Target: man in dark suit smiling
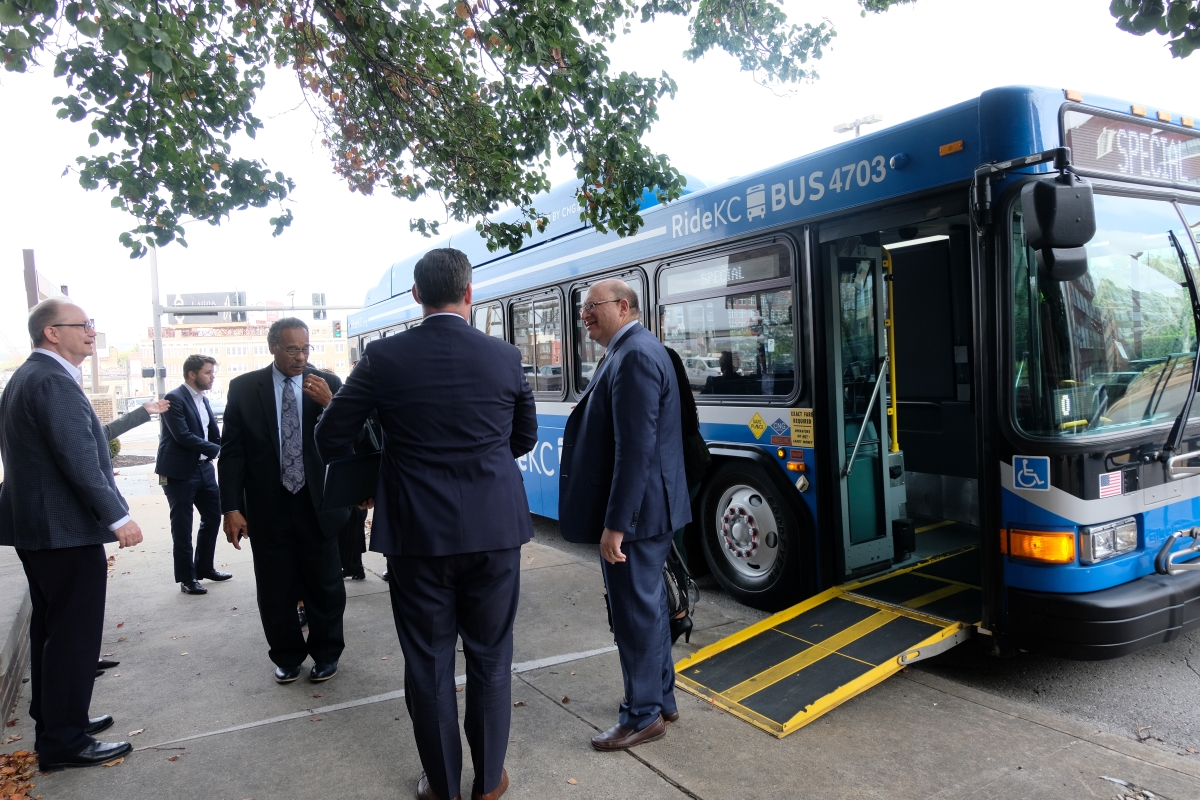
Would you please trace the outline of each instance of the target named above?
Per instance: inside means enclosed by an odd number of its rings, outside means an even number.
[[[221,438],[215,417],[204,392],[212,388],[217,360],[209,356],[193,354],[187,357],[183,363],[184,383],[166,395],[170,407],[163,415],[155,472],[168,480],[163,490],[169,502],[174,561],[174,578],[183,593],[193,595],[207,594],[207,590],[199,583],[199,578],[223,582],[233,576],[216,570],[213,563],[216,539],[221,523],[220,494],[212,461],[219,455]],[[201,519],[193,560],[192,536],[193,506],[200,511]]]
[[[662,574],[674,531],[692,520],[683,457],[680,404],[675,370],[662,343],[639,323],[638,295],[623,281],[612,279],[592,285],[580,310],[589,338],[606,348],[605,355],[569,418],[564,433],[560,479],[559,516],[561,533],[568,541],[598,543],[625,687],[617,724],[590,740],[595,750],[623,750],[664,736],[665,722],[677,719],[667,604]]]
[[[240,538],[251,537],[259,610],[277,683],[289,683],[297,679],[306,656],[311,655],[314,663],[308,679],[316,683],[334,677],[344,644],[343,619],[346,598],[335,534],[348,517],[347,509],[321,512],[325,474],[312,437],[316,422],[342,384],[335,375],[320,372],[307,365],[310,349],[307,324],[296,318],[283,318],[270,325],[267,342],[274,359],[270,366],[235,378],[229,383],[218,472],[227,540],[240,550]],[[297,599],[305,602],[309,631],[306,642],[296,614]]]
[[[393,614],[405,661],[405,696],[424,773],[416,785],[418,800],[455,800],[459,798],[462,760],[454,670],[456,639],[462,638],[467,677],[465,731],[474,767],[473,800],[496,800],[509,786],[504,764],[510,727],[513,627],[519,596],[520,546],[532,538],[532,526],[521,474],[514,459],[530,451],[538,440],[534,400],[515,347],[470,326],[472,268],[464,253],[450,248],[429,251],[415,266],[414,298],[426,313],[422,325],[371,343],[318,425],[317,444],[325,457],[348,450],[371,411],[377,409],[384,440],[370,549],[388,556]]]

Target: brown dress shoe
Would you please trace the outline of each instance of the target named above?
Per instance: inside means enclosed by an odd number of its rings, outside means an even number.
[[[417,800],[441,800],[431,789],[426,774],[422,772],[417,784],[416,793]],[[454,800],[461,800],[461,794],[455,797]]]
[[[506,771],[502,766],[502,772],[500,777],[500,781],[497,787],[491,791],[486,793],[481,793],[472,789],[472,800],[498,800],[505,792],[509,786],[509,779]]]
[[[592,738],[591,743],[594,748],[601,751],[614,751],[626,749],[662,738],[665,734],[665,724],[661,715],[647,727],[639,731],[634,730],[618,724],[613,726],[601,734]]]
[[[669,712],[671,713],[664,712],[662,716],[667,723],[673,723],[678,721],[680,717],[679,711]]]

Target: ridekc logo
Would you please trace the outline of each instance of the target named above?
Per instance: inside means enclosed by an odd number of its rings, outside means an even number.
[[[843,194],[860,193],[873,184],[884,182],[887,176],[886,162],[882,154],[829,170],[816,170],[804,175],[792,175],[775,183],[759,183],[744,187],[741,194],[709,199],[691,209],[672,216],[671,230],[673,238],[697,234],[743,221],[767,220],[769,214],[781,212],[790,206],[799,206],[806,202],[812,203]]]
[[[1013,479],[1014,489],[1030,491],[1050,491],[1050,470],[1049,457],[1043,456],[1013,456]]]

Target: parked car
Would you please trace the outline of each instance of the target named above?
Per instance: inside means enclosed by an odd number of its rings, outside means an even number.
[[[715,377],[720,375],[719,361],[718,357],[689,357],[684,359],[685,372],[688,376],[690,385],[695,388],[702,388],[706,385],[708,377]]]
[[[216,421],[223,422],[223,415],[225,410],[226,404],[225,399],[211,399],[210,397],[209,404]]]

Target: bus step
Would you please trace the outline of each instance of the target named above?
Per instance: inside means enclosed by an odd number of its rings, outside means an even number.
[[[971,547],[929,559],[901,570],[832,588],[688,656],[676,664],[676,681],[681,688],[780,738],[802,727],[916,661],[935,655],[969,638],[981,615],[982,599],[978,585],[979,555],[977,548]]]

